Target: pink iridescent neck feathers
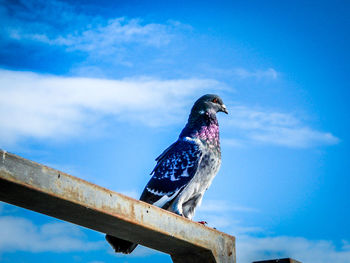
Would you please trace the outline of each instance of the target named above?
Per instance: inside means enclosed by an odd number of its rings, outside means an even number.
[[[219,146],[220,145],[219,134],[219,126],[217,120],[215,119],[208,125],[204,125],[195,133],[194,137],[196,137],[200,139],[201,140],[205,141],[210,144],[212,144],[216,146]]]

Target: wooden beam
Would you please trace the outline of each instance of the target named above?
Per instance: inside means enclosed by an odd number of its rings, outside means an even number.
[[[234,237],[194,222],[159,208],[98,186],[65,173],[0,150],[0,200],[15,205],[63,220],[101,232],[106,233],[170,254],[174,262],[206,262],[235,263],[235,241]]]

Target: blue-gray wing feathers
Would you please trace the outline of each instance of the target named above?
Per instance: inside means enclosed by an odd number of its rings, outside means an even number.
[[[197,170],[199,161],[201,156],[201,152],[198,146],[194,141],[184,140],[178,140],[168,148],[156,159],[157,163],[152,173],[152,177],[146,186],[140,198],[140,200],[153,204],[166,209],[169,204],[184,188],[188,184],[195,174]]]

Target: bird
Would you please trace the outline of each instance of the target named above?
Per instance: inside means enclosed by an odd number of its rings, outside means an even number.
[[[219,131],[219,126],[216,114],[222,112],[228,114],[228,110],[220,97],[214,94],[206,94],[198,99],[194,104],[189,115],[187,123],[179,135],[178,140],[165,149],[162,154],[156,158],[156,165],[151,173],[152,177],[145,187],[140,197],[140,200],[153,205],[167,210],[191,220],[194,215],[196,207],[200,205],[205,192],[211,184],[219,169],[221,164],[221,155]],[[106,234],[106,239],[117,253],[129,254],[136,248],[137,244]]]

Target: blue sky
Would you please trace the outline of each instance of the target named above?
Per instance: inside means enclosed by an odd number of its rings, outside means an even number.
[[[231,113],[219,116],[222,146],[222,167],[194,217],[237,237],[237,258],[239,263],[282,257],[292,257],[304,263],[350,262],[349,164],[348,160],[349,138],[349,16],[350,6],[347,1],[219,1],[179,1],[172,3],[161,1],[31,1],[1,1],[0,15],[0,148],[61,170],[105,187],[137,198],[148,180],[156,157],[177,138],[187,119],[192,103],[205,93],[218,93]],[[169,256],[140,246],[131,256],[115,255],[105,242],[102,234],[1,202],[0,207],[0,262],[95,262],[171,262]]]

